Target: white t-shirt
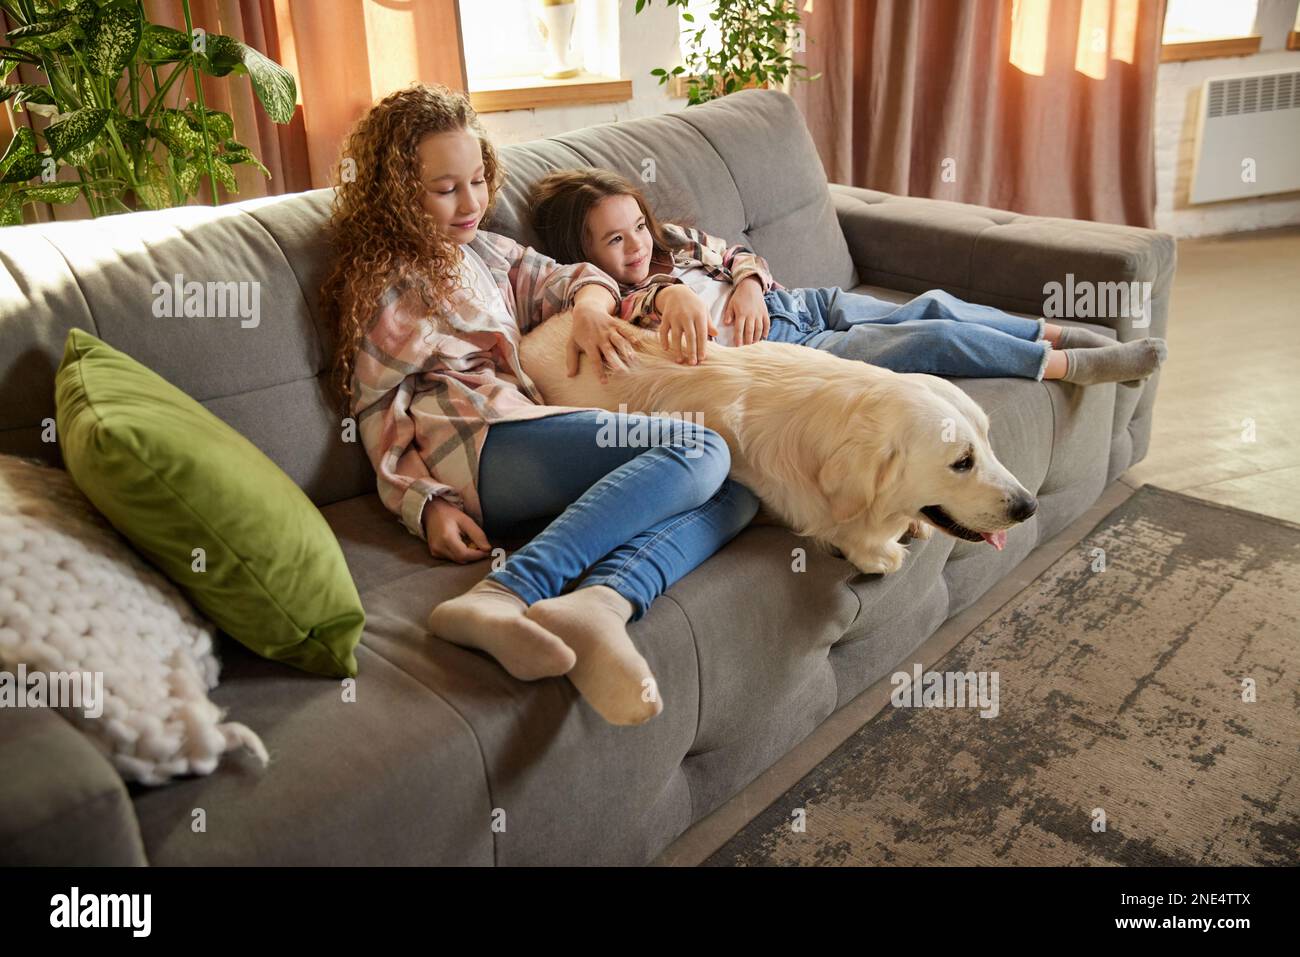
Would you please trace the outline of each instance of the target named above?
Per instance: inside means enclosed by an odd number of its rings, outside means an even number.
[[[714,279],[701,266],[687,267],[676,266],[671,274],[697,293],[708,309],[713,322],[719,333],[713,342],[719,346],[732,347],[736,345],[734,324],[724,325],[722,321],[726,305],[734,288],[731,283]]]
[[[513,319],[500,290],[483,260],[469,245],[459,245],[461,256],[459,265],[462,287],[476,304],[480,305],[485,313],[499,320],[507,317]]]

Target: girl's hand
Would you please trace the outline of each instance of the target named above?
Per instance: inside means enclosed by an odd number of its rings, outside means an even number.
[[[423,516],[423,524],[430,553],[434,558],[450,560],[463,564],[477,561],[490,556],[491,548],[483,531],[473,519],[459,508],[442,498],[433,498],[426,503]]]
[[[706,347],[709,336],[716,336],[718,332],[703,301],[694,291],[684,284],[675,284],[659,292],[655,302],[661,318],[659,329],[660,343],[678,362],[687,362],[693,365],[704,360]]]
[[[599,379],[602,384],[608,382],[606,365],[624,372],[635,359],[636,342],[628,323],[589,303],[576,302],[573,308],[573,324],[567,351],[567,376],[574,376],[578,374],[581,355],[585,354],[595,362]]]
[[[770,329],[770,318],[765,304],[761,282],[757,276],[750,275],[744,278],[733,290],[724,311],[722,323],[735,323],[737,345],[748,344],[765,339]]]

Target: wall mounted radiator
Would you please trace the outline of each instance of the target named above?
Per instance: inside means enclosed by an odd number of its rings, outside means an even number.
[[[1189,202],[1203,203],[1300,190],[1300,70],[1207,78],[1201,95]]]

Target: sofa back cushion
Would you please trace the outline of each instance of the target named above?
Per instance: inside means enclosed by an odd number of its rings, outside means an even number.
[[[499,150],[508,178],[488,227],[543,250],[529,224],[526,196],[532,185],[552,170],[586,166],[602,167],[622,174],[642,189],[660,220],[681,221],[733,242],[744,242],[767,259],[778,281],[787,286],[855,286],[858,278],[835,212],[824,170],[801,114],[791,97],[772,90],[748,90],[674,113],[584,129]]]
[[[348,431],[326,385],[331,333],[321,325],[318,296],[328,267],[325,232],[333,190],[322,189],[216,207],[195,206],[87,220],[0,229],[0,452],[60,461],[53,434],[53,379],[70,328],[86,330],[162,375],[252,441],[320,505],[375,491],[375,476],[358,441],[347,441]],[[681,219],[735,242],[746,242],[769,261],[778,280],[787,286],[854,285],[856,278],[821,165],[798,109],[790,98],[776,91],[748,90],[682,112],[599,126],[501,150],[508,178],[488,228],[534,244],[524,199],[533,183],[551,169],[601,164],[639,182],[665,219]],[[223,305],[225,318],[186,317],[186,305],[195,290]]]
[[[374,490],[374,474],[359,443],[343,442],[342,414],[329,396],[322,373],[328,362],[327,332],[319,325],[318,292],[327,264],[324,231],[331,189],[210,208],[195,206],[87,220],[0,229],[0,405],[0,452],[35,456],[53,464],[61,462],[53,432],[55,375],[70,328],[86,330],[161,375],[241,433],[294,479],[318,505]],[[193,291],[201,290],[205,315],[224,314],[222,319],[187,315]]]

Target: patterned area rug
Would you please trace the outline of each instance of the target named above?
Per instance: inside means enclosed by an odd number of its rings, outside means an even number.
[[[1281,865],[1300,861],[1300,526],[1145,486],[1109,515],[1090,535],[929,670],[966,674],[964,704],[956,681],[899,680],[894,695],[909,706],[887,708],[705,862],[710,865]]]

